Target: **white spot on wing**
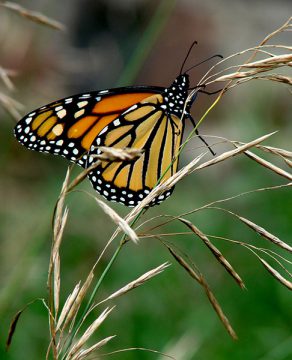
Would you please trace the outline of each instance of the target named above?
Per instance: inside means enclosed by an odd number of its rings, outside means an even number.
[[[74,117],[77,118],[83,115],[85,111],[85,109],[82,109],[80,110],[76,112],[75,111]]]
[[[88,101],[81,101],[83,102],[78,102],[77,105],[80,109],[81,108],[87,105],[88,103]]]
[[[62,118],[66,116],[67,113],[65,109],[63,109],[57,112],[57,116],[62,119]]]
[[[104,133],[108,130],[108,126],[107,126],[103,128],[99,134],[100,135]]]

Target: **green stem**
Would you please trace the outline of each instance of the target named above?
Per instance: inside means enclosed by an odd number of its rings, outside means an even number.
[[[132,56],[117,83],[117,86],[123,86],[128,85],[132,83],[136,77],[142,65],[153,47],[155,42],[165,25],[176,3],[176,0],[161,0],[154,15],[153,16],[150,23],[147,27],[140,39],[139,44],[135,50]]]
[[[97,292],[105,276],[106,276],[113,264],[121,250],[123,246],[126,242],[125,241],[121,241],[118,247],[107,265],[97,282],[94,289],[93,290],[84,310],[83,310],[82,314],[79,319],[73,330],[68,343],[66,347],[64,355],[62,359],[65,359],[66,353],[71,345],[76,334],[83,320],[91,306],[92,305]]]

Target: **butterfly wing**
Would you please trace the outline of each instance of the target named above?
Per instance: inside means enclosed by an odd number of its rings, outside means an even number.
[[[87,153],[91,145],[101,131],[109,124],[128,108],[142,100],[156,93],[161,93],[164,89],[157,87],[125,87],[116,89],[93,92],[74,96],[53,102],[30,113],[20,120],[16,126],[14,131],[16,137],[21,144],[32,150],[60,155],[86,168],[87,160]]]
[[[106,146],[118,148],[122,148],[127,147],[141,149],[144,151],[143,155],[135,161],[128,162],[112,162],[102,161],[100,165],[89,174],[89,178],[94,188],[108,200],[120,202],[128,206],[136,206],[151,190],[158,182],[163,175],[162,182],[167,179],[177,171],[178,161],[177,156],[183,133],[183,122],[177,116],[167,113],[163,104],[163,94],[155,94],[143,100],[129,108],[106,126],[93,143],[89,153],[89,164],[94,161],[94,155],[99,154],[98,146]],[[161,202],[170,195],[173,189],[171,189],[153,200],[152,205],[157,204]]]

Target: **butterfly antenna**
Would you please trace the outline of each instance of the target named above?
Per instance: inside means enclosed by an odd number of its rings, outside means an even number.
[[[215,54],[217,55],[214,55],[198,63],[187,69],[184,73],[186,73],[190,71],[192,69],[208,61],[209,61],[214,58],[218,57],[222,59],[223,59],[223,56],[219,54]]]
[[[194,41],[191,45],[183,62],[180,70],[180,75],[182,74],[183,68],[190,54],[192,49],[194,46],[195,45],[199,44],[198,43],[197,41]]]

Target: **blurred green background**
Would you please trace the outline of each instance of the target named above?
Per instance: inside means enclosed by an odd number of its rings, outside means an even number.
[[[191,65],[213,54],[221,53],[225,56],[255,45],[287,19],[292,8],[289,0],[267,1],[225,0],[213,1],[77,0],[26,0],[18,3],[62,22],[68,28],[65,33],[31,22],[4,8],[0,8],[0,66],[17,71],[14,81],[17,90],[10,94],[1,82],[0,91],[13,97],[25,105],[24,113],[57,99],[81,92],[130,84],[168,86],[177,75],[186,51],[194,39],[199,42],[188,60]],[[104,283],[98,298],[103,298],[151,268],[167,261],[174,263],[163,274],[116,301],[117,307],[93,338],[95,342],[114,333],[118,336],[101,351],[106,352],[129,347],[144,347],[166,352],[178,359],[236,359],[279,360],[292,359],[292,317],[291,294],[267,272],[252,254],[242,248],[220,241],[215,242],[245,281],[248,291],[242,291],[195,236],[175,236],[170,240],[189,255],[205,275],[239,336],[236,342],[230,339],[199,286],[179,267],[156,239],[143,239],[138,246],[131,244],[125,247]],[[17,143],[12,132],[15,120],[0,107],[0,167],[0,234],[1,238],[0,265],[0,359],[44,359],[49,337],[47,314],[41,303],[35,303],[24,314],[20,321],[9,354],[4,352],[9,323],[16,312],[32,299],[46,297],[46,280],[51,240],[51,221],[53,209],[68,166],[63,159],[26,150]],[[200,127],[201,133],[247,141],[273,131],[280,131],[267,142],[274,147],[291,148],[291,94],[285,86],[268,82],[250,82],[229,92]],[[286,183],[283,179],[242,156],[190,176],[179,183],[172,197],[161,205],[151,209],[144,219],[160,214],[176,215],[212,201],[257,188]],[[69,216],[62,247],[62,302],[80,279],[84,279],[115,228],[91,198],[80,192],[68,196]],[[251,194],[225,204],[226,208],[233,210],[267,229],[283,240],[291,243],[291,192],[287,189]],[[189,217],[204,233],[270,246],[253,232],[225,214],[213,209]],[[158,355],[149,352],[133,351],[114,355],[112,359],[161,359]],[[212,98],[202,95],[192,108],[197,119],[212,102]],[[182,156],[181,166],[201,152],[199,141],[195,140]],[[191,81],[194,86],[211,64],[206,64],[191,71]],[[166,233],[186,231],[180,223],[173,223],[163,228]],[[110,248],[97,270],[98,275],[107,263],[114,248]],[[129,210],[120,205],[112,205],[123,216]],[[95,193],[86,180],[79,188]],[[278,43],[288,41],[285,33]]]

